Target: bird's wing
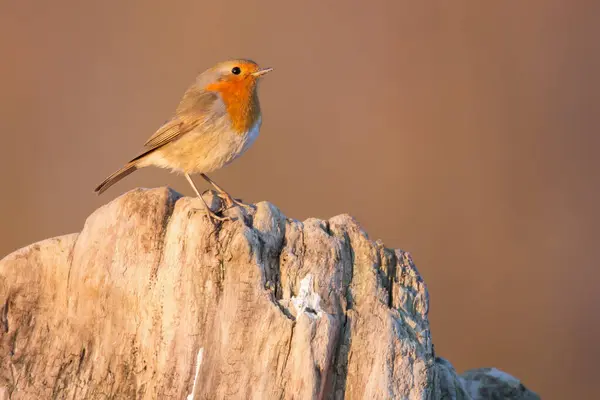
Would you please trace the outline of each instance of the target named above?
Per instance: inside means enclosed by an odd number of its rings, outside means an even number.
[[[143,152],[132,161],[136,160],[161,147],[177,139],[201,125],[213,122],[214,119],[222,116],[225,111],[223,106],[216,93],[199,90],[193,85],[185,94],[179,105],[175,116],[160,127],[145,143],[143,148]]]
[[[145,142],[143,151],[148,152],[154,150],[180,137],[186,133],[191,131],[202,123],[205,118],[202,116],[180,115],[182,116],[177,116],[167,122],[162,126]]]

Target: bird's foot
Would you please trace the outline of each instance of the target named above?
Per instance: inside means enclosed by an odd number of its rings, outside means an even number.
[[[226,193],[218,193],[217,196],[223,200],[225,204],[225,208],[227,209],[233,207],[234,205],[237,206],[244,208],[247,212],[253,211],[255,207],[252,205],[246,204],[241,201],[241,199],[235,199],[228,194]]]
[[[210,221],[214,224],[218,222],[232,221],[235,219],[234,218],[226,216],[220,216],[208,208],[191,208],[188,212],[188,217],[190,217],[196,213],[197,212],[204,212]]]

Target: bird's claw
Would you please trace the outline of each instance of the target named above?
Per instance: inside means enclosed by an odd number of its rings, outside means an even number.
[[[221,198],[225,204],[225,209],[231,208],[235,205],[243,208],[247,211],[249,212],[254,210],[254,206],[247,204],[243,203],[240,199],[235,199],[229,195],[227,194],[222,193],[218,193],[217,196]]]
[[[190,218],[197,212],[201,211],[205,213],[205,214],[211,222],[215,223],[215,221],[223,222],[228,221],[232,221],[235,219],[234,218],[227,216],[219,216],[214,212],[211,210],[207,208],[202,209],[198,208],[191,208],[188,212],[188,217]]]

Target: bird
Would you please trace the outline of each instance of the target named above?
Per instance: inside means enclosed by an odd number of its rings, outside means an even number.
[[[94,191],[99,195],[120,180],[139,169],[150,166],[168,169],[177,174],[183,174],[198,197],[202,200],[207,215],[211,220],[224,221],[232,218],[218,216],[205,202],[190,175],[198,174],[215,188],[219,197],[225,201],[227,208],[234,205],[250,208],[246,204],[236,200],[206,175],[229,164],[242,155],[257,140],[262,122],[262,117],[258,94],[258,84],[263,76],[274,68],[262,68],[254,61],[247,59],[234,59],[218,63],[199,74],[185,92],[176,109],[174,115],[157,130],[144,144],[140,153],[121,168],[106,178]]]

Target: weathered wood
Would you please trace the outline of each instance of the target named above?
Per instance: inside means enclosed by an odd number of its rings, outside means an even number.
[[[371,241],[351,217],[343,215],[325,221],[312,219],[302,222],[288,219],[274,206],[263,201],[250,216],[239,208],[226,211],[239,219],[215,227],[203,214],[201,201],[164,189],[130,191],[91,214],[81,232],[36,243],[9,255],[0,264],[0,398],[117,399],[386,399],[484,399],[491,386],[480,385],[487,370],[460,378],[448,362],[434,355],[427,316],[429,294],[408,253],[385,248],[381,243]],[[518,380],[499,373],[490,373],[500,393]],[[523,387],[517,386],[512,399],[538,398]],[[211,198],[213,207],[220,207],[217,198]]]

